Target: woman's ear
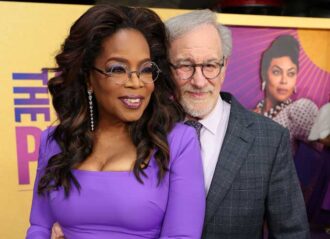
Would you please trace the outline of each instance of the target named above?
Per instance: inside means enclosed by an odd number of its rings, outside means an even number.
[[[90,73],[86,72],[84,72],[84,78],[86,79],[86,83],[87,89],[88,91],[92,91],[93,93],[93,88],[92,86]]]
[[[87,83],[87,91],[89,91],[93,92],[93,88],[91,84],[89,83]]]

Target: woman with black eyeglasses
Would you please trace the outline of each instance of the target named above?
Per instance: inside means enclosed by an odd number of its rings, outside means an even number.
[[[109,5],[98,5],[91,8],[74,23],[60,53],[56,57],[59,75],[51,79],[48,86],[53,99],[53,105],[58,117],[58,125],[43,132],[41,140],[37,174],[27,238],[50,238],[52,225],[56,222],[60,224],[66,238],[74,239],[109,238],[200,238],[204,218],[205,196],[199,145],[194,129],[179,123],[184,117],[183,111],[177,100],[179,98],[175,84],[170,77],[166,54],[167,40],[164,25],[158,16],[150,10],[142,8],[116,7]]]

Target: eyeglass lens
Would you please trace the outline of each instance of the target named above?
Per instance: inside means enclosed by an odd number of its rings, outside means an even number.
[[[215,62],[199,64],[181,64],[176,66],[172,65],[176,70],[178,74],[181,79],[186,80],[191,79],[195,73],[197,67],[200,67],[203,75],[206,79],[211,80],[217,77],[221,72],[222,68],[224,64],[224,58],[223,58],[221,63]]]
[[[145,83],[151,83],[155,81],[158,77],[160,71],[157,65],[153,62],[146,62],[136,71],[130,71],[126,65],[124,64],[113,64],[107,67],[106,71],[104,73],[117,83],[123,84],[135,73],[139,79]]]

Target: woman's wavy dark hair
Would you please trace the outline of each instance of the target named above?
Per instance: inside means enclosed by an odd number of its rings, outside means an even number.
[[[155,62],[162,71],[155,83],[155,88],[150,101],[142,116],[138,121],[129,123],[130,136],[137,149],[137,158],[133,170],[137,180],[142,183],[141,174],[146,176],[142,168],[151,151],[156,149],[155,158],[159,168],[158,177],[159,183],[166,173],[169,162],[169,150],[167,135],[177,121],[183,120],[184,115],[183,110],[178,102],[179,94],[175,83],[171,77],[166,55],[168,42],[165,27],[158,15],[149,9],[118,6],[105,4],[92,7],[74,23],[67,38],[64,43],[61,52],[55,57],[59,68],[55,70],[61,73],[49,81],[48,87],[52,97],[52,102],[58,117],[59,124],[50,136],[60,145],[61,152],[50,158],[44,174],[38,183],[38,193],[42,194],[51,190],[63,187],[67,197],[73,185],[80,189],[79,183],[70,170],[82,163],[91,153],[93,146],[93,137],[89,127],[89,115],[87,93],[87,85],[89,73],[97,56],[101,53],[104,39],[114,34],[121,29],[135,29],[142,33],[147,41],[151,52],[151,60]],[[97,110],[96,112],[96,128],[97,126]]]

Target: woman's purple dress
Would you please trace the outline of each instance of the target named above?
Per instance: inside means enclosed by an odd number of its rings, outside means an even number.
[[[49,239],[52,226],[54,222],[59,222],[67,239],[101,239],[116,238],[120,239],[143,238],[200,238],[203,224],[205,207],[205,194],[199,143],[194,129],[182,124],[177,124],[168,137],[170,149],[170,156],[169,171],[159,185],[157,179],[158,168],[154,158],[152,157],[145,171],[148,177],[142,177],[144,184],[139,183],[132,172],[71,170],[81,186],[80,193],[74,186],[68,198],[64,197],[63,188],[51,192],[46,196],[39,196],[36,191],[38,182],[48,162],[49,158],[60,151],[56,142],[52,140],[46,141],[50,130],[42,132],[36,181],[34,189],[33,200],[30,218],[31,225],[27,233],[27,239]]]

